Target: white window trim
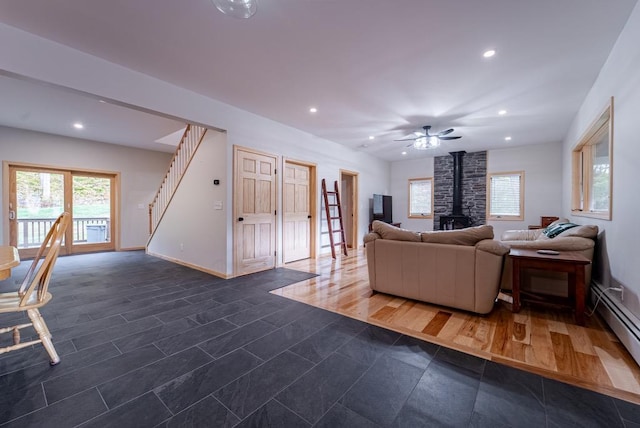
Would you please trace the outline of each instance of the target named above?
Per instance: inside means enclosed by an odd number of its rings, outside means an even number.
[[[487,178],[487,220],[504,221],[524,221],[524,183],[525,175],[524,171],[511,171],[509,172],[488,173]],[[520,178],[519,203],[519,215],[492,215],[491,198],[491,182],[493,177],[500,176],[513,176],[518,174]]]
[[[421,178],[410,178],[408,181],[408,218],[413,219],[433,219],[434,215],[434,182],[433,177],[423,177]],[[412,191],[412,183],[418,181],[429,181],[431,190],[430,191],[431,196],[430,207],[430,212],[426,213],[411,213]]]

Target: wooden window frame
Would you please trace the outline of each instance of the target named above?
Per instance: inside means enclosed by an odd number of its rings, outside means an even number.
[[[433,177],[423,177],[421,178],[412,178],[408,179],[408,218],[413,219],[434,219],[434,182]],[[412,183],[421,181],[428,181],[430,184],[431,190],[430,213],[411,213],[412,197]]]
[[[502,221],[524,221],[524,191],[525,171],[509,171],[507,172],[503,172],[489,173],[487,176],[487,200],[486,204],[487,208],[487,220]],[[497,176],[513,176],[517,174],[520,178],[519,210],[519,215],[492,215],[491,198],[491,180]]]
[[[589,127],[572,151],[572,175],[571,188],[572,192],[571,211],[572,215],[610,220],[612,219],[613,194],[613,114],[614,108],[612,96],[608,104],[599,116]],[[608,189],[609,193],[609,201],[607,210],[597,211],[584,207],[591,207],[593,183],[593,153],[597,144],[603,141],[608,141],[609,177]]]

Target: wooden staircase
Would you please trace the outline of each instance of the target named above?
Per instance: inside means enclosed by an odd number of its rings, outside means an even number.
[[[172,198],[207,130],[206,128],[200,126],[188,124],[182,137],[177,147],[167,172],[153,200],[149,205],[149,231],[150,235],[149,239],[150,241],[167,208]]]
[[[338,181],[334,181],[334,191],[328,191],[326,185],[325,179],[322,179],[322,191],[328,228],[332,256],[335,260],[336,256],[335,246],[341,246],[343,255],[347,256],[348,254],[342,217],[342,211],[338,185]],[[334,228],[334,222],[338,222],[338,229]],[[339,241],[336,241],[335,234],[339,234]]]

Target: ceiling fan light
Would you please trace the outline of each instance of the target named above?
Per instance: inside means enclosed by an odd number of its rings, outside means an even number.
[[[212,1],[218,10],[226,15],[236,18],[244,19],[249,18],[255,14],[257,9],[257,0],[212,0]]]
[[[413,144],[413,148],[417,150],[426,150],[434,148],[440,146],[440,139],[436,136],[430,136],[428,137],[422,137],[415,140]]]

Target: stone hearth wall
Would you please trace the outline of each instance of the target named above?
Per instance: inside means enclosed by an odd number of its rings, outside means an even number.
[[[487,151],[481,152],[465,153],[462,158],[463,174],[462,193],[462,214],[471,217],[471,226],[486,224],[486,199]],[[453,207],[453,155],[434,157],[434,229],[439,229],[441,215],[451,215]]]

